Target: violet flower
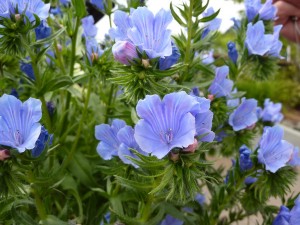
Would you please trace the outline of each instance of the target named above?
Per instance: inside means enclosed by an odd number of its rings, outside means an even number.
[[[222,20],[219,18],[214,18],[214,19],[208,22],[207,22],[204,24],[205,28],[203,31],[201,38],[203,39],[204,38],[209,34],[209,32],[218,30],[221,24]],[[212,7],[208,8],[203,14],[202,13],[203,17],[207,17],[210,16],[215,13],[214,9]]]
[[[281,103],[277,103],[275,104],[269,99],[265,99],[264,103],[264,107],[262,111],[261,109],[260,115],[259,115],[262,120],[262,121],[266,121],[275,123],[279,123],[283,118],[283,114],[281,113],[282,105]]]
[[[300,196],[297,196],[299,197],[295,200],[295,204],[294,206],[290,211],[286,206],[282,205],[278,214],[272,224],[273,225],[299,225],[300,223]]]
[[[46,38],[50,36],[52,31],[51,26],[50,28],[45,20],[44,19],[36,29],[35,27],[36,40],[38,40]]]
[[[223,66],[221,67],[217,67],[215,71],[216,75],[214,80],[213,81],[208,90],[209,92],[210,93],[217,97],[229,96],[232,90],[233,85],[233,81],[229,79],[227,79],[227,75],[229,74],[229,69],[227,66]]]
[[[81,19],[83,30],[83,35],[86,39],[91,38],[95,38],[95,37],[97,34],[97,28],[94,24],[94,20],[93,16],[90,15],[90,16],[85,17]]]
[[[249,22],[250,22],[258,15],[260,20],[274,20],[276,15],[277,10],[275,6],[272,4],[272,0],[268,0],[263,4],[261,4],[261,0],[245,0],[246,14]]]
[[[130,65],[130,60],[131,62],[134,58],[138,58],[138,54],[137,53],[136,48],[131,42],[125,41],[118,41],[117,43],[113,45],[112,50],[113,54],[115,59],[121,63],[126,65]]]
[[[240,153],[239,160],[239,164],[241,171],[245,171],[251,169],[253,167],[253,163],[251,158],[250,157],[252,153],[252,151],[245,145],[244,145],[240,147],[239,152]]]

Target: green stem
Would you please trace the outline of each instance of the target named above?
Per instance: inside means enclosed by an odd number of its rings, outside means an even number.
[[[187,35],[187,42],[185,55],[184,62],[187,66],[185,71],[184,72],[182,79],[183,82],[187,77],[189,72],[189,65],[191,60],[190,57],[191,49],[192,33],[193,19],[192,21],[193,16],[193,12],[194,0],[190,0],[189,12],[188,17],[188,22],[187,27],[188,31]]]
[[[114,97],[114,93],[115,85],[113,84],[112,83],[109,95],[109,97],[106,109],[105,118],[105,123],[108,123],[109,116],[107,116],[111,114],[110,113],[111,108],[110,108],[112,104]]]
[[[146,203],[142,209],[141,217],[141,221],[142,223],[146,223],[149,219],[149,217],[151,214],[152,198],[151,194],[148,198]]]
[[[84,110],[83,108],[82,116],[79,122],[79,124],[74,142],[73,143],[71,150],[68,155],[65,159],[62,166],[62,172],[66,168],[72,159],[75,151],[77,147],[78,142],[80,138],[81,133],[86,116],[88,107],[89,100],[90,98],[92,82],[92,78],[90,75],[89,80],[87,94],[84,105]]]

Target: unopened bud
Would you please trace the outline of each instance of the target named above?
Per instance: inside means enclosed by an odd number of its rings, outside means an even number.
[[[146,68],[150,67],[150,63],[149,59],[142,59],[142,65]]]
[[[121,63],[126,65],[130,65],[130,62],[128,62],[134,59],[134,58],[138,58],[138,55],[136,50],[136,46],[131,43],[132,42],[124,41],[118,41],[113,45],[112,50],[113,54],[115,59]]]
[[[98,58],[98,54],[94,52],[91,54],[91,61],[93,62],[97,60]]]
[[[21,15],[19,14],[15,14],[15,20],[18,21],[21,19]]]
[[[195,151],[198,147],[198,143],[197,139],[194,139],[194,143],[188,146],[188,147],[183,149],[184,152],[189,153],[194,153]]]
[[[210,94],[206,97],[211,101],[215,100],[214,99],[214,95]]]
[[[7,149],[3,149],[1,150],[0,151],[0,161],[3,161],[10,157],[10,153]]]

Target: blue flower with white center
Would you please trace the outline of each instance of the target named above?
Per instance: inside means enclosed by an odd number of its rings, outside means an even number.
[[[246,98],[242,99],[242,103],[230,114],[229,119],[229,123],[232,127],[234,131],[238,131],[246,128],[251,126],[257,122],[258,121],[257,112],[256,114],[257,106],[257,101],[254,99],[244,99]]]
[[[300,223],[300,196],[297,196],[299,197],[295,200],[295,204],[294,206],[290,211],[286,206],[282,205],[278,214],[272,224],[273,225],[299,225]]]
[[[94,39],[86,39],[86,50],[87,54],[90,64],[93,64],[94,61],[98,59],[98,57],[99,57],[103,54],[103,50],[101,50],[100,46],[96,40]]]
[[[133,128],[129,126],[124,126],[126,127],[121,128],[117,134],[117,137],[120,142],[121,143],[119,147],[118,154],[119,158],[126,164],[130,164],[137,168],[138,166],[131,161],[131,160],[126,157],[129,156],[133,158],[139,158],[129,149],[134,149],[138,151],[140,153],[144,155],[148,155],[146,153],[142,151],[136,142],[134,136],[134,130]]]
[[[215,73],[216,74],[215,78],[210,86],[208,90],[210,94],[212,94],[216,97],[230,96],[230,94],[232,90],[233,85],[233,81],[229,79],[227,79],[227,75],[229,74],[229,69],[227,66],[224,66],[216,68]]]
[[[283,128],[282,128],[278,126],[273,126],[275,127],[266,127],[265,126],[264,131],[259,144],[258,157],[258,159],[259,163],[263,164],[266,166],[266,170],[270,171],[270,172],[274,173],[279,169],[285,166],[291,158],[293,153],[293,149],[294,149],[293,145],[288,142],[284,140],[282,140],[284,133]]]
[[[90,0],[91,4],[95,5],[99,10],[104,11],[104,5],[103,0],[91,0],[91,2]]]
[[[42,116],[41,103],[39,99],[30,98],[23,103],[20,100],[13,96],[4,94],[0,99],[0,145],[11,147],[17,149],[21,153],[28,149],[33,149],[38,138],[41,132],[41,125],[39,122]]]
[[[250,157],[251,153],[252,155],[252,151],[245,145],[243,145],[239,150],[240,155],[239,160],[239,164],[241,171],[245,171],[251,169],[253,167],[253,163],[251,158]]]
[[[50,36],[52,31],[51,26],[50,28],[45,20],[44,19],[36,29],[35,27],[36,40],[38,40],[46,38]]]
[[[279,40],[279,33],[282,27],[282,25],[275,26],[274,29],[274,33],[272,34],[265,34],[265,29],[264,25],[262,21],[258,21],[256,24],[248,23],[246,35],[245,44],[248,50],[248,54],[251,55],[258,55],[262,56],[266,55],[281,58],[280,53],[282,47],[282,43]]]
[[[288,163],[289,165],[294,166],[300,166],[300,161],[299,148],[297,147],[295,147],[293,151],[292,157],[291,158]]]
[[[32,155],[33,157],[37,157],[40,156],[43,151],[48,143],[51,144],[52,142],[53,135],[49,135],[48,131],[42,126],[40,135],[39,135],[38,139],[35,144],[35,146],[32,150]]]
[[[194,143],[194,138],[196,134],[195,118],[190,111],[195,108],[198,103],[196,99],[182,91],[180,92],[172,93],[167,95],[161,100],[158,95],[147,95],[145,99],[139,101],[136,108],[138,116],[141,118],[135,126],[135,132],[134,136],[137,143],[144,152],[150,153],[160,159],[167,155],[173,148],[185,148]],[[195,115],[198,112],[194,111]]]
[[[209,34],[209,32],[213,31],[217,31],[219,28],[221,24],[222,20],[219,18],[214,18],[214,19],[208,22],[207,22],[204,24],[205,28],[203,31],[201,38],[203,39],[204,38]],[[203,17],[207,17],[210,16],[215,13],[214,9],[212,7],[208,8],[203,14],[202,13]]]
[[[283,118],[283,114],[281,113],[282,105],[281,103],[277,103],[275,104],[269,99],[265,99],[264,103],[264,107],[263,110],[261,110],[259,117],[263,120],[261,121],[266,121],[275,123],[279,123]]]
[[[117,135],[121,128],[125,127],[126,123],[122,120],[118,119],[116,119],[112,121],[112,125],[110,127],[108,124],[104,124],[98,125],[95,128],[95,135],[96,139],[102,141],[98,144],[97,149],[97,151],[100,156],[105,160],[110,160],[114,156],[118,156],[118,150],[121,143],[118,138]]]
[[[238,55],[238,53],[236,49],[235,43],[230,41],[230,43],[229,41],[227,45],[228,51],[228,55],[231,61],[235,64],[237,63]]]
[[[91,38],[95,38],[95,37],[97,34],[97,28],[94,24],[94,20],[93,16],[90,15],[90,16],[85,17],[81,19],[83,30],[83,35],[86,39]]]
[[[255,18],[255,16],[259,15],[259,19],[262,20],[274,20],[277,12],[276,7],[272,5],[272,0],[268,0],[263,4],[261,4],[261,0],[247,0],[245,1],[246,13],[249,23],[250,22]]]
[[[133,43],[141,52],[145,51],[147,55],[150,59],[158,57],[164,57],[172,55],[171,30],[168,30],[167,27],[171,22],[173,18],[170,11],[166,11],[162,9],[154,16],[152,12],[145,7],[139,7],[136,9],[131,11],[130,17],[125,12],[116,11],[114,21],[117,27],[118,28],[111,29],[110,32],[111,37],[117,41],[129,41]]]

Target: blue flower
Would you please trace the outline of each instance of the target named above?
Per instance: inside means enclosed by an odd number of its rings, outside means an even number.
[[[233,27],[235,30],[239,30],[241,26],[241,21],[235,18],[231,18],[231,20],[232,20],[234,24]]]
[[[13,1],[11,0],[3,0],[1,1],[0,10],[0,19],[1,21],[1,17],[8,18],[10,15],[10,10],[12,6],[13,8]]]
[[[102,55],[103,53],[103,49],[102,51],[98,43],[95,39],[86,39],[86,48],[87,54],[90,64],[92,64],[96,59],[97,61],[98,57]]]
[[[230,97],[227,97],[226,103],[228,107],[233,108],[237,107],[240,103],[240,99],[236,97],[232,97],[234,93],[235,94],[237,93],[237,89],[236,88],[231,92]]]
[[[273,35],[271,34],[265,34],[264,35],[265,31],[264,25],[262,21],[259,21],[255,24],[249,23],[247,27],[247,31],[246,35],[245,44],[248,50],[248,54],[251,55],[258,55],[262,56],[267,55],[277,57],[281,57],[280,55],[280,51],[282,47],[282,43],[279,40],[279,33],[282,27],[282,25],[275,26]]]
[[[195,98],[182,91],[181,92],[173,93],[166,95],[162,101],[158,95],[147,95],[145,99],[139,101],[136,108],[138,116],[141,118],[135,126],[135,134],[134,136],[138,144],[144,152],[150,153],[160,159],[166,155],[174,148],[185,148],[194,143],[194,138],[196,134],[195,117],[190,112],[198,103]]]
[[[12,147],[17,149],[21,153],[28,149],[33,149],[38,138],[41,132],[41,125],[39,122],[42,116],[41,104],[40,100],[30,98],[23,103],[18,99],[11,95],[4,94],[0,99],[0,145]]]
[[[255,16],[259,15],[259,19],[264,20],[274,20],[276,15],[276,7],[272,5],[272,0],[268,0],[263,4],[261,4],[261,0],[247,0],[245,1],[246,13],[249,23],[250,22],[255,18]]]
[[[173,65],[178,62],[179,59],[181,55],[179,51],[179,50],[176,45],[172,42],[172,54],[169,56],[164,57],[166,58],[160,58],[159,61],[159,69],[162,70],[166,70],[168,69]]]
[[[43,39],[49,37],[51,35],[52,29],[50,28],[45,20],[41,21],[40,25],[35,29],[36,39],[37,40]]]
[[[247,177],[246,177],[244,182],[246,185],[250,185],[254,183],[258,180],[258,178],[250,176],[249,176]]]
[[[241,171],[245,171],[251,169],[253,167],[253,163],[251,158],[250,157],[251,153],[252,155],[252,151],[245,145],[243,145],[239,150],[240,155],[239,160],[239,164]]]
[[[191,96],[194,96],[199,97],[200,96],[200,92],[198,87],[193,87],[190,93]]]
[[[228,51],[228,55],[231,61],[235,64],[237,63],[238,55],[238,53],[236,49],[235,43],[230,41],[230,43],[229,41],[227,45]]]
[[[297,196],[299,197],[295,200],[295,204],[294,206],[290,211],[286,206],[282,205],[278,214],[272,224],[273,225],[299,225],[300,223],[300,196]]]
[[[54,114],[55,108],[55,107],[54,103],[52,101],[48,101],[46,104],[48,112],[51,118]]]
[[[283,118],[283,113],[282,115],[281,110],[282,106],[281,103],[277,103],[275,104],[269,99],[265,99],[264,104],[264,108],[265,109],[261,110],[260,115],[259,115],[262,120],[262,121],[266,121],[275,123],[279,123]]]
[[[94,20],[93,16],[90,15],[90,16],[85,17],[81,19],[83,30],[83,35],[86,39],[90,38],[94,38],[97,34],[97,28],[94,24]]]
[[[214,54],[214,50],[213,49],[207,52],[205,52],[202,54],[201,55],[202,60],[201,60],[203,64],[208,65],[208,64],[212,64],[215,60],[213,54]]]
[[[121,63],[126,65],[130,65],[130,60],[131,62],[134,58],[138,58],[138,54],[137,53],[136,48],[131,42],[125,41],[118,41],[117,43],[113,45],[112,50],[113,54],[115,59]]]
[[[200,205],[204,205],[206,199],[204,195],[197,193],[197,195],[195,197],[195,201],[197,201]]]
[[[104,7],[103,0],[91,0],[91,2],[90,0],[91,4],[95,5],[99,10],[104,11]]]
[[[293,145],[288,142],[284,140],[282,140],[284,132],[282,127],[277,126],[273,126],[275,127],[266,127],[265,126],[264,131],[259,144],[258,157],[258,161],[266,166],[266,170],[270,171],[270,172],[274,173],[279,169],[285,166],[291,158],[293,153]]]
[[[19,95],[17,90],[14,88],[12,88],[10,94],[11,95],[17,98],[18,99],[19,99]]]
[[[289,165],[294,166],[300,166],[300,162],[299,149],[298,147],[295,147],[293,151],[293,152],[292,156],[288,163]]]
[[[134,149],[138,151],[140,153],[146,155],[146,153],[142,151],[136,142],[134,138],[134,130],[133,128],[129,126],[124,126],[126,127],[121,128],[117,134],[117,137],[120,142],[121,143],[119,147],[118,154],[119,158],[126,164],[130,164],[137,168],[138,166],[131,161],[131,160],[126,157],[129,156],[133,158],[138,158],[135,154],[130,151],[130,149]]]
[[[215,72],[216,74],[215,78],[210,86],[208,90],[209,92],[210,93],[217,97],[230,96],[231,90],[232,92],[233,83],[234,82],[229,79],[227,79],[227,75],[229,74],[229,69],[227,66],[224,66],[216,68]]]
[[[118,150],[121,143],[118,138],[117,135],[120,129],[124,127],[125,127],[126,123],[122,120],[118,119],[116,119],[112,121],[112,125],[110,126],[106,124],[97,125],[95,128],[95,135],[96,139],[102,141],[98,144],[97,149],[97,151],[100,156],[105,160],[110,160],[114,156],[118,156]]]
[[[20,67],[21,71],[25,73],[30,79],[35,80],[35,77],[32,65],[31,63],[27,63],[23,61],[20,62]]]
[[[42,126],[40,135],[39,135],[38,139],[35,144],[35,146],[32,150],[32,155],[33,157],[37,157],[40,156],[40,155],[45,148],[45,147],[48,143],[51,144],[52,142],[53,135],[49,135],[48,131]]]
[[[162,9],[154,16],[152,12],[145,7],[139,7],[135,10],[131,10],[130,18],[125,12],[116,11],[114,21],[117,27],[116,29],[111,29],[110,32],[111,37],[117,41],[129,41],[139,48],[141,52],[145,51],[147,55],[150,59],[158,57],[164,57],[172,55],[171,30],[168,30],[167,27],[171,22],[173,18],[170,11],[166,11]]]
[[[204,24],[205,28],[203,31],[202,35],[201,36],[202,39],[206,37],[209,33],[209,32],[218,30],[221,24],[222,20],[219,18],[214,18],[214,19],[208,22],[207,22]],[[210,16],[215,13],[213,8],[211,7],[207,9],[202,15],[203,17],[207,17]]]
[[[65,6],[68,6],[70,4],[71,0],[60,0],[60,3]]]
[[[234,131],[238,131],[246,128],[251,126],[256,123],[258,119],[256,111],[257,107],[257,101],[254,99],[242,99],[242,103],[230,114],[229,119],[229,123],[233,128]]]
[[[160,221],[162,222],[158,225],[183,225],[184,222],[178,219],[171,216],[172,215],[167,215],[163,221]]]

